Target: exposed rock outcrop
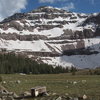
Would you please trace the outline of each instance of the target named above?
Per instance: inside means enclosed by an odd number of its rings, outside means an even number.
[[[0,38],[7,40],[14,40],[27,41],[39,40],[40,39],[45,40],[49,39],[45,36],[43,35],[19,35],[16,33],[11,33],[5,34],[7,33],[2,33],[1,35],[0,33]]]

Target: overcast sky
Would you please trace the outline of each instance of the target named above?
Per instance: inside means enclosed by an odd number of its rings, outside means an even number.
[[[100,12],[100,0],[0,0],[0,20],[1,20],[17,12],[27,12],[32,10],[40,6],[51,6],[60,8],[70,11],[85,13],[91,13]]]

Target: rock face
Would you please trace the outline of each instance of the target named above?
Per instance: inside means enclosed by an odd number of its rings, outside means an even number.
[[[95,34],[91,29],[85,29],[82,31],[76,31],[73,37],[75,39],[81,39],[88,38],[92,38],[96,35]]]
[[[96,13],[98,14],[94,14],[90,16],[84,21],[83,26],[87,24],[89,24],[93,23],[97,25],[100,25],[100,13]]]
[[[24,35],[30,33],[28,34],[33,34],[37,33],[37,35],[41,35],[42,32],[44,36],[45,35],[49,37],[47,38],[50,38],[52,33],[54,34],[55,32],[52,31],[57,28],[61,30],[62,32],[56,36],[55,35],[52,35],[52,37],[56,37],[60,39],[66,38],[67,39],[75,39],[90,38],[95,36],[98,35],[99,28],[98,26],[95,30],[95,32],[91,29],[95,28],[85,27],[85,26],[90,23],[94,23],[97,27],[97,24],[99,27],[99,21],[98,23],[99,18],[99,14],[96,16],[91,15],[91,16],[85,14],[81,14],[69,12],[61,9],[50,7],[41,7],[28,13],[17,13],[12,16],[5,19],[1,22],[0,26],[1,30],[0,33],[14,33]],[[57,31],[56,29],[56,33],[57,35]],[[46,33],[50,33],[48,34],[46,35]],[[80,24],[83,23],[82,25]]]
[[[94,31],[94,36],[100,36],[100,13],[96,13],[98,14],[94,14],[89,17],[84,21],[82,25],[85,26],[90,25],[90,26]]]
[[[98,37],[96,36],[100,36],[100,14],[91,14],[89,15],[81,13],[75,13],[56,8],[44,6],[42,7],[40,7],[30,12],[26,13],[17,13],[5,19],[1,22],[0,23],[0,51],[15,52],[19,52],[24,53],[28,55],[31,55],[49,57],[49,56],[54,57],[70,54],[71,55],[75,55],[79,54],[82,55],[95,54],[99,53],[100,43],[100,41]]]
[[[7,33],[9,34],[4,33],[2,34],[0,34],[0,36],[2,39],[9,40],[14,40],[27,41],[39,40],[40,39],[47,40],[48,38],[46,36],[42,35],[31,35],[33,34],[27,35],[20,35],[16,33]]]

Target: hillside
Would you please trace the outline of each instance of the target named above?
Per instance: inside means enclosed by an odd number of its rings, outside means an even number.
[[[60,65],[64,67],[69,67],[74,66],[80,68],[90,68],[99,67],[100,65],[100,60],[99,62],[100,54],[100,39],[99,35],[100,31],[100,14],[98,13],[92,14],[88,14],[71,12],[56,8],[50,7],[44,6],[46,7],[40,7],[30,12],[26,13],[17,13],[5,19],[1,22],[0,23],[0,48],[1,52],[12,52],[24,54],[28,56],[30,58],[41,61],[45,63],[51,64],[54,65]]]

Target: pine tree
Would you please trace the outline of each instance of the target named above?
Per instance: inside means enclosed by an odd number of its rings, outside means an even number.
[[[70,70],[70,72],[73,74],[71,75],[75,75],[77,70],[76,68],[72,66]]]

